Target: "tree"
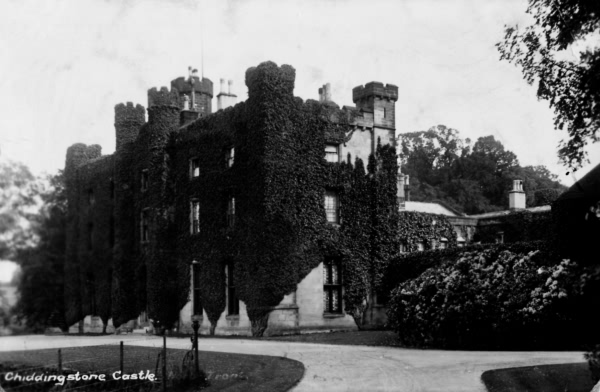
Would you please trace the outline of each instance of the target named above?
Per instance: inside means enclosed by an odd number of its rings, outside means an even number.
[[[560,130],[566,129],[569,138],[559,144],[559,158],[565,165],[573,170],[580,168],[587,160],[586,145],[599,141],[600,113],[600,48],[597,44],[600,27],[600,3],[596,0],[530,0],[527,12],[533,16],[534,24],[521,29],[517,27],[506,27],[504,40],[497,44],[501,60],[506,60],[521,68],[524,78],[530,84],[537,83],[537,97],[548,101],[555,113],[554,126]],[[575,59],[565,59],[567,48],[579,53]]]
[[[0,161],[0,259],[14,259],[20,249],[34,246],[37,240],[36,236],[31,229],[35,221],[38,205],[42,203],[38,196],[43,187],[42,183],[35,178],[24,164],[12,161]]]
[[[21,267],[21,274],[18,282],[19,300],[16,306],[16,312],[19,317],[25,319],[27,326],[38,331],[47,326],[57,326],[65,329],[64,312],[64,266],[66,239],[66,200],[63,175],[59,174],[49,178],[50,188],[40,196],[45,203],[40,212],[39,223],[35,228],[36,234],[39,238],[37,246],[20,250],[17,259]]]

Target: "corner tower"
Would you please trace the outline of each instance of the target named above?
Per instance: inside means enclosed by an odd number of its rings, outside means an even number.
[[[363,86],[358,86],[353,89],[353,101],[356,105],[357,109],[367,112],[373,113],[374,148],[376,144],[379,137],[382,145],[387,144],[395,145],[395,103],[398,98],[398,87],[391,84],[385,84],[378,82],[370,82]]]
[[[200,78],[197,74],[197,70],[192,70],[190,66],[190,73],[188,77],[180,77],[171,81],[171,90],[177,90],[179,101],[179,108],[182,110],[186,110],[198,112],[200,117],[208,115],[212,113],[213,84],[212,81],[204,77]],[[185,94],[189,100],[189,107],[186,107],[186,100],[184,96]]]

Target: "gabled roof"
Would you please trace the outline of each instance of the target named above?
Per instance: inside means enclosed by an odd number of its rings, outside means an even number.
[[[557,201],[587,198],[600,198],[600,164],[598,164],[584,176],[558,197]]]
[[[459,216],[462,215],[449,207],[445,206],[438,202],[427,202],[409,201],[405,201],[405,210],[410,211],[426,213],[442,215],[449,216]]]

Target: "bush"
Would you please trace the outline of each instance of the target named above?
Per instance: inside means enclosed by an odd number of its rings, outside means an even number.
[[[570,306],[571,301],[579,297],[578,268],[574,262],[566,259],[557,264],[548,264],[543,252],[537,251],[524,252],[492,247],[487,249],[472,250],[461,254],[456,262],[449,260],[436,268],[431,268],[415,279],[403,282],[392,293],[392,299],[388,307],[388,325],[397,332],[403,344],[414,346],[432,346],[444,348],[479,349],[519,349],[549,347],[555,348],[576,338],[576,333],[569,334],[575,315]]]
[[[600,378],[600,344],[598,344],[590,351],[584,354],[585,358],[588,362],[590,371],[592,374],[593,379],[597,382]]]
[[[482,251],[487,249],[491,251],[491,257],[496,257],[496,255],[505,250],[520,253],[526,253],[537,250],[536,259],[540,264],[550,265],[555,264],[561,260],[553,248],[551,244],[543,241],[532,241],[530,242],[520,242],[504,244],[487,244],[483,245],[479,244],[470,245],[462,248],[450,248],[408,253],[400,255],[389,262],[387,266],[381,286],[378,288],[380,292],[388,295],[400,284],[409,280],[416,278],[428,269],[438,267],[447,262],[451,262],[458,259],[465,253],[476,251]]]

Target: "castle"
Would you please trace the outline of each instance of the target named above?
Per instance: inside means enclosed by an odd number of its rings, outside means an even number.
[[[65,298],[68,324],[74,324],[92,315],[100,318],[104,327],[135,323],[142,328],[162,320],[166,327],[189,331],[193,320],[199,321],[202,333],[233,334],[289,333],[304,330],[356,329],[356,322],[370,323],[369,317],[376,318],[372,289],[377,279],[379,259],[393,252],[392,233],[374,242],[374,231],[385,234],[397,219],[398,203],[403,204],[404,186],[397,186],[398,172],[394,150],[396,86],[374,82],[352,89],[354,107],[339,107],[332,102],[328,83],[319,90],[319,101],[304,101],[293,96],[295,69],[268,62],[247,70],[248,101],[237,103],[231,87],[222,80],[216,113],[212,113],[213,82],[194,73],[171,81],[171,88],[148,90],[148,122],[142,105],[120,104],[115,107],[116,152],[105,156],[98,145],[75,144],[66,151],[65,181],[68,200]],[[363,279],[359,273],[365,267],[374,277]]]

